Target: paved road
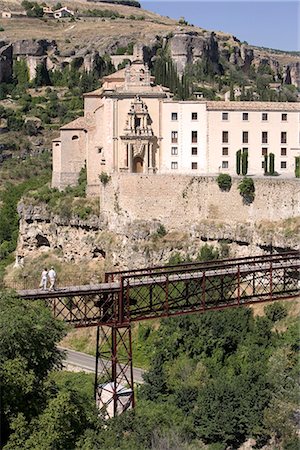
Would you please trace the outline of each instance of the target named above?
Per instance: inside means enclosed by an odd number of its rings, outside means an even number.
[[[72,367],[81,369],[87,372],[95,372],[95,357],[84,353],[59,347],[64,350],[65,350],[67,355],[65,365],[65,367]],[[139,384],[143,383],[142,375],[145,371],[139,368],[133,368],[133,374],[134,382]],[[99,366],[99,374],[101,371],[101,360]]]

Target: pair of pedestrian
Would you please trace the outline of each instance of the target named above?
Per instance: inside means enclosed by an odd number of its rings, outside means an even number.
[[[52,291],[55,289],[56,275],[56,273],[53,266],[52,266],[48,272],[47,268],[45,268],[42,272],[41,277],[40,288],[44,290],[47,290],[47,285],[49,279],[50,285],[49,290]]]

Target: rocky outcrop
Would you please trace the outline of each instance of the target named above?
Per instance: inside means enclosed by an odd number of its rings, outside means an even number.
[[[13,57],[13,46],[10,44],[6,42],[2,41],[0,41],[0,83],[3,82],[10,82],[11,80],[12,75]]]
[[[13,48],[13,53],[15,57],[28,56],[43,56],[51,49],[56,49],[56,41],[40,40],[31,39],[29,40],[23,40],[15,42]]]
[[[285,67],[283,76],[285,84],[290,84],[296,86],[299,90],[300,88],[300,62],[296,62],[290,64]]]
[[[219,59],[219,48],[215,33],[213,33],[202,35],[196,32],[185,32],[177,31],[170,39],[169,43],[172,60],[176,63],[177,70],[179,74],[182,74],[187,64],[191,64],[201,60],[209,60],[214,68],[215,73],[222,73],[222,68]]]
[[[276,54],[255,48],[241,42],[233,36],[220,33],[204,31],[189,31],[178,28],[166,35],[154,36],[145,40],[143,51],[144,61],[151,65],[156,56],[157,49],[161,47],[168,48],[170,55],[176,66],[179,74],[183,73],[187,65],[202,61],[214,74],[219,75],[224,74],[224,60],[231,64],[239,67],[247,74],[252,66],[256,68],[267,63],[274,74],[275,80],[300,87],[300,63],[292,58],[292,62],[283,64]],[[80,67],[86,71],[90,71],[96,68],[100,57],[106,54],[114,55],[119,47],[126,47],[135,39],[131,36],[120,35],[118,39],[112,38],[103,42],[100,37],[93,42],[87,42],[81,49],[69,47],[62,49],[55,41],[43,40],[21,40],[13,43],[13,55],[15,59],[27,59],[31,80],[35,75],[37,64],[43,64],[49,69],[61,69],[76,60],[76,67]],[[0,76],[2,66],[2,72],[8,73],[8,68],[2,62],[0,49]],[[117,56],[115,63],[116,67],[126,56]]]
[[[113,267],[122,268],[131,268],[166,263],[175,253],[195,259],[202,246],[208,243],[220,249],[223,255],[240,256],[268,253],[273,247],[274,252],[299,248],[298,236],[300,223],[296,183],[289,181],[256,181],[256,191],[255,206],[243,205],[241,198],[233,187],[231,192],[221,192],[213,178],[193,177],[173,177],[173,186],[171,177],[124,177],[122,183],[117,176],[103,190],[101,199],[102,209],[100,216],[92,216],[86,220],[82,220],[77,217],[67,218],[61,217],[50,212],[45,205],[32,206],[20,203],[18,209],[20,217],[20,231],[17,252],[19,257],[29,258],[40,252],[51,251],[57,252],[63,261],[83,264],[88,261],[104,261],[107,271]],[[158,197],[153,196],[155,189],[160,192]],[[164,190],[162,183],[166,183],[168,191]],[[135,196],[131,190],[137,188]],[[163,196],[161,192],[172,192]]]
[[[36,75],[36,69],[38,65],[42,64],[49,69],[53,68],[52,58],[57,52],[57,46],[55,41],[41,40],[29,39],[31,40],[26,40],[16,41],[13,45],[13,55],[16,60],[25,59],[27,63],[29,71],[29,77],[31,81]]]

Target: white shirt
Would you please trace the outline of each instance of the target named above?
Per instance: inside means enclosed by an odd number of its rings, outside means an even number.
[[[46,279],[47,278],[47,274],[48,274],[46,270],[43,270],[42,275],[42,279]]]
[[[54,269],[50,269],[48,273],[49,278],[51,279],[55,279],[56,277],[56,273]]]

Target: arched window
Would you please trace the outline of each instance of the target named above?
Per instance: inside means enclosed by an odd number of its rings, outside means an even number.
[[[73,135],[72,138],[72,140],[78,140],[79,138],[79,136],[77,135]]]

